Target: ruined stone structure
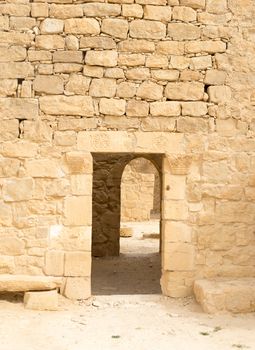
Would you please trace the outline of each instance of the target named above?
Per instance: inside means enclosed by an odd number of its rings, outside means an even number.
[[[119,245],[120,195],[120,181],[124,168],[131,160],[141,156],[153,161],[162,178],[161,217],[162,291],[165,295],[177,297],[192,295],[194,280],[219,277],[255,277],[255,34],[254,28],[255,6],[254,0],[158,0],[97,0],[93,1],[55,0],[7,0],[0,3],[0,232],[0,274],[58,276],[63,280],[61,292],[71,298],[87,298],[90,294],[91,246],[96,255],[118,254]],[[105,196],[98,195],[103,187]]]
[[[160,218],[160,195],[161,189],[160,184],[160,180],[158,172],[154,165],[146,159],[141,158],[131,161],[125,168],[122,176],[121,185],[121,222],[134,221],[148,221],[154,218]]]

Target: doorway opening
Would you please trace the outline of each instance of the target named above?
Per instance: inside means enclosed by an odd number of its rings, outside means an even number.
[[[161,238],[161,182],[162,154],[139,154],[113,153],[109,154],[95,153],[93,157],[93,187],[92,210],[92,294],[97,295],[122,294],[157,294],[161,292],[160,284],[161,270],[160,244]]]

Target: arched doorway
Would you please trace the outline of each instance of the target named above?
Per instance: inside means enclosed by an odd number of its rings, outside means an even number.
[[[161,155],[151,154],[125,154],[93,154],[94,163],[93,200],[92,249],[93,260],[92,267],[92,294],[149,294],[160,293],[161,262],[160,257],[160,242],[161,184]],[[119,237],[127,234],[127,232],[132,232],[131,237]]]

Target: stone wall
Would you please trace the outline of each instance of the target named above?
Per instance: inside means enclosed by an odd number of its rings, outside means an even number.
[[[121,185],[121,221],[125,222],[132,221],[147,221],[155,217],[160,218],[160,192],[161,192],[158,172],[154,165],[149,160],[141,158],[131,161],[125,168],[122,176]]]
[[[45,1],[9,0],[0,2],[0,273],[64,276],[66,295],[80,296],[79,291],[86,286],[89,295],[91,247],[91,220],[93,162],[90,153],[97,152],[155,153],[164,155],[162,207],[163,225],[162,272],[162,288],[166,295],[179,296],[191,294],[194,279],[215,276],[255,276],[255,87],[255,42],[254,27],[255,5],[254,0],[167,0],[129,0],[93,1],[51,0]]]

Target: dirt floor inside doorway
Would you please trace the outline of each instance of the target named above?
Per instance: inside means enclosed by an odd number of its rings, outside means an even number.
[[[159,238],[149,238],[153,235],[159,235],[159,220],[155,220],[144,222],[128,222],[122,223],[121,227],[128,227],[132,229],[133,233],[133,237],[120,237],[120,256],[111,257],[93,258],[92,269],[92,295],[104,295],[139,294],[160,294],[161,290],[160,286],[161,266],[159,248]]]

